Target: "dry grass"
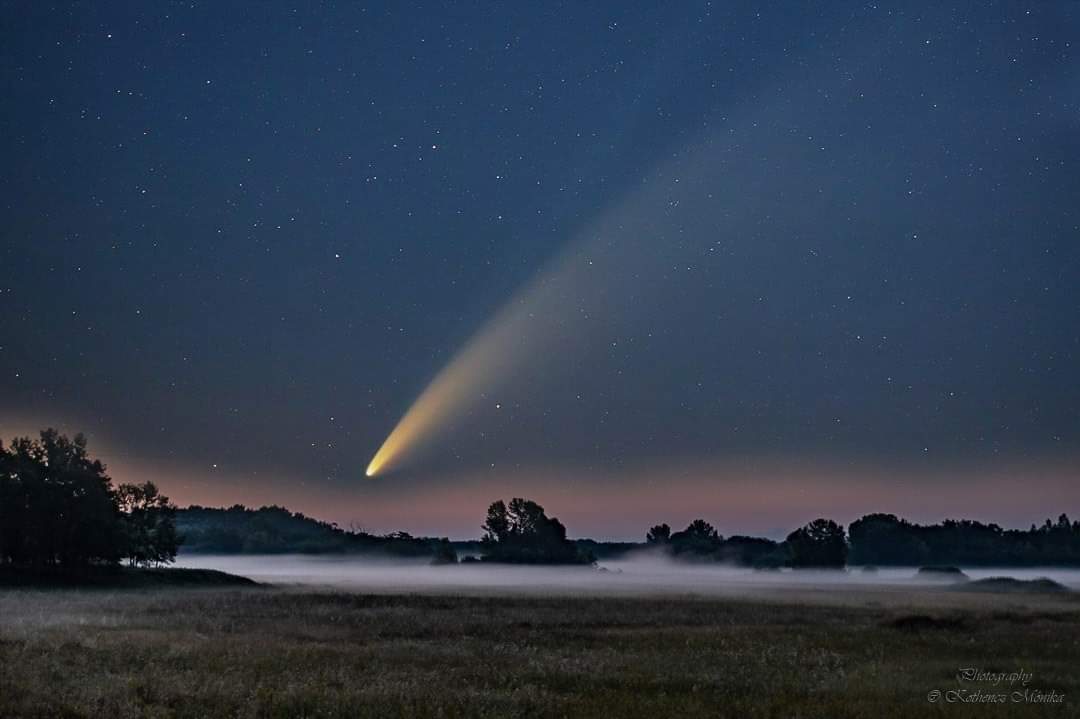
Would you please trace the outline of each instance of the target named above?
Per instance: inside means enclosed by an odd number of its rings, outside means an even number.
[[[847,589],[847,600],[797,604],[749,599],[393,596],[277,589],[253,590],[0,591],[0,716],[139,717],[649,716],[813,717],[1006,716],[1077,716],[1080,705],[1080,606],[1070,599],[996,595],[956,598],[939,592],[886,602]],[[969,666],[1033,673],[1032,687],[1065,693],[1065,704],[1052,706],[931,704],[925,699],[929,690],[957,688],[956,670]]]

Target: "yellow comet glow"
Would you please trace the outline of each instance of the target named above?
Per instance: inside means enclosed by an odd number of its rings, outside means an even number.
[[[450,427],[448,420],[478,402],[511,374],[539,366],[541,375],[554,374],[554,349],[572,346],[593,314],[611,317],[618,303],[609,268],[618,265],[623,275],[636,285],[641,285],[641,274],[654,258],[645,240],[656,223],[649,217],[663,214],[637,194],[589,228],[584,237],[555,258],[514,296],[465,346],[420,395],[380,447],[367,468],[366,477],[374,477],[394,467],[399,460]],[[624,222],[640,230],[627,239]],[[619,242],[610,241],[615,235],[621,238]]]
[[[753,147],[728,140],[703,137],[652,173],[653,180],[641,184],[583,228],[578,235],[505,305],[465,346],[419,396],[376,452],[365,473],[372,478],[398,466],[401,460],[451,427],[450,419],[465,417],[465,411],[490,396],[509,375],[531,370],[534,387],[551,381],[558,372],[575,366],[591,341],[631,316],[634,303],[657,302],[679,284],[668,282],[672,267],[690,267],[701,261],[701,254],[686,237],[706,238],[712,251],[717,229],[715,224],[676,213],[672,208],[716,206],[718,197],[745,198],[749,188],[767,187],[777,183],[770,166],[749,150]],[[746,216],[752,218],[753,203],[743,202]],[[750,116],[746,125],[754,128],[757,118]],[[735,199],[724,206],[735,207]]]
[[[480,385],[490,387],[504,376],[509,369],[523,363],[538,335],[535,330],[526,335],[518,334],[527,319],[536,319],[537,310],[543,307],[552,282],[542,278],[535,281],[522,292],[517,300],[508,304],[480,331],[470,339],[463,350],[441,371],[412,405],[383,443],[366,469],[366,477],[374,477],[393,467],[399,459],[417,446],[422,439],[430,439],[445,427],[449,417],[477,398]]]
[[[663,186],[638,189],[586,227],[569,247],[555,257],[478,331],[420,395],[380,447],[366,469],[366,477],[375,477],[395,467],[400,460],[450,427],[448,420],[479,402],[511,374],[536,369],[534,380],[542,381],[559,371],[559,350],[576,347],[593,333],[592,317],[604,317],[609,327],[622,312],[626,297],[646,291],[665,245],[654,240],[663,233],[669,199]],[[707,167],[711,156],[701,152],[700,165]]]

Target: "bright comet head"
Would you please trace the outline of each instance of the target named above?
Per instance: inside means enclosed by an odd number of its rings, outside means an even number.
[[[512,304],[497,315],[492,322],[476,334],[449,364],[441,370],[404,415],[377,451],[366,470],[366,476],[371,477],[397,465],[402,459],[447,428],[448,420],[481,395],[480,386],[498,381],[509,369],[522,361],[530,346],[514,340],[525,315],[535,302]]]

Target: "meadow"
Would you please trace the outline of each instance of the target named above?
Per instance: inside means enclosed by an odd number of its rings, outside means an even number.
[[[1075,594],[960,593],[946,588],[793,587],[729,596],[605,596],[426,592],[399,594],[304,586],[266,586],[253,588],[82,590],[0,590],[0,716],[7,717],[622,717],[745,717],[1078,716],[1080,689],[1080,605]],[[969,703],[957,698],[1006,696],[1006,703]],[[968,668],[990,672],[990,677],[957,674]]]

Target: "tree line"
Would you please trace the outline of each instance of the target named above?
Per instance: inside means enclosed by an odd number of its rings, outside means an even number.
[[[1004,530],[999,525],[952,519],[936,525],[916,525],[890,514],[869,514],[852,523],[848,529],[832,520],[821,518],[791,532],[783,541],[740,535],[725,537],[704,519],[695,519],[683,530],[673,532],[668,524],[657,524],[647,531],[644,544],[680,560],[714,562],[759,568],[802,567],[840,568],[846,565],[919,566],[930,564],[980,566],[1080,565],[1080,522],[1070,522],[1065,515],[1029,530]],[[588,564],[599,556],[612,558],[643,547],[640,543],[568,540],[566,527],[534,500],[513,497],[509,502],[497,501],[488,506],[481,541],[449,543],[445,538],[422,538],[399,532],[378,536],[358,530],[349,530],[274,506],[254,510],[238,505],[223,510],[196,506],[178,511],[179,521],[188,551],[232,553],[379,553],[402,557],[429,557],[440,563],[456,562],[456,548],[480,561],[525,564]]]
[[[847,561],[848,547],[843,528],[831,520],[818,519],[790,533],[784,543],[764,538],[737,535],[725,539],[711,524],[700,518],[691,522],[685,530],[673,533],[667,523],[653,526],[646,534],[646,544],[662,550],[673,557],[686,560],[711,561],[762,568],[797,567],[843,567]]]
[[[177,511],[177,524],[184,537],[183,550],[202,553],[243,554],[277,554],[282,553],[329,554],[372,553],[402,558],[447,557],[448,540],[414,537],[405,532],[375,535],[356,527],[345,529],[334,523],[322,521],[275,505],[252,508],[237,504],[227,508],[214,508],[195,505]]]
[[[150,481],[142,484],[122,484],[114,488],[102,462],[89,458],[85,436],[78,434],[72,440],[53,429],[46,429],[35,439],[24,437],[14,439],[8,449],[0,441],[0,565],[23,567],[79,567],[125,563],[132,565],[151,565],[173,562],[181,540],[175,528],[175,507]]]
[[[970,520],[946,520],[940,524],[926,525],[915,524],[891,514],[872,514],[864,516],[850,525],[851,563],[867,565],[918,565],[930,563],[975,566],[1032,566],[1045,565],[1080,566],[1080,521],[1071,521],[1063,512],[1055,522],[1048,519],[1041,525],[1032,525],[1028,530],[1005,529],[996,524],[986,524]]]
[[[673,533],[667,524],[656,525],[646,532],[646,543],[680,559],[723,562],[756,567],[842,567],[846,565],[901,566],[946,565],[984,566],[1036,566],[1041,565],[1080,566],[1080,521],[1072,521],[1063,513],[1055,523],[1048,519],[1040,526],[1032,525],[1029,530],[1004,529],[998,525],[968,520],[946,520],[939,524],[919,525],[890,514],[874,513],[855,520],[847,529],[832,520],[821,518],[791,532],[783,542],[760,538],[736,536],[725,539],[706,520],[694,520],[685,530]]]

